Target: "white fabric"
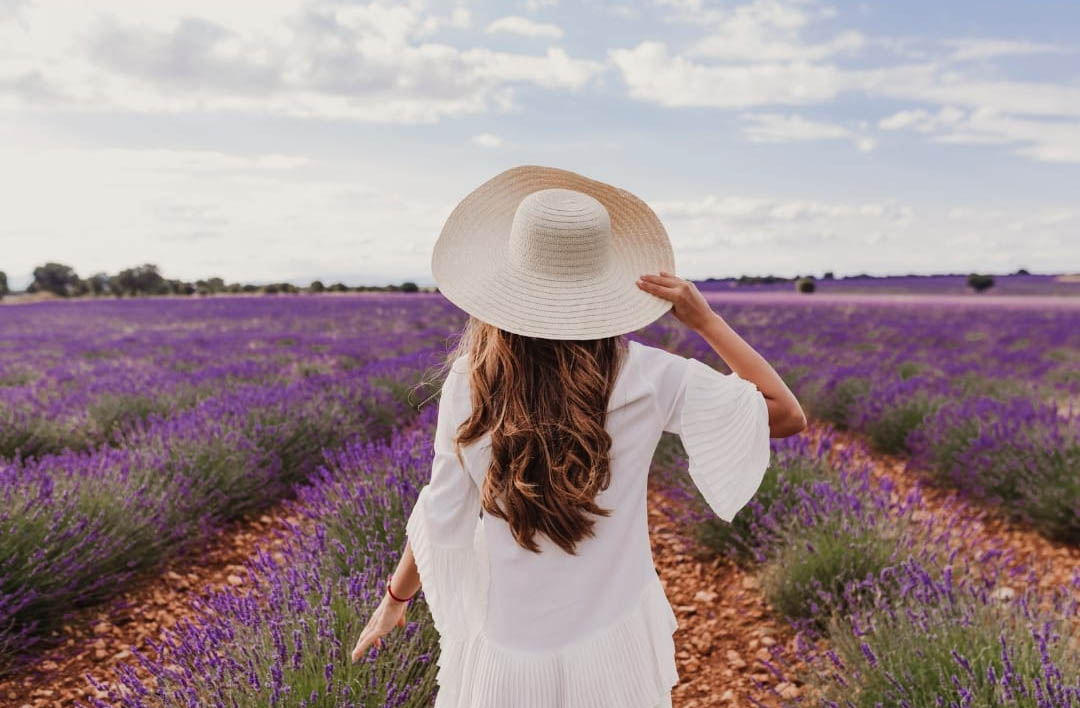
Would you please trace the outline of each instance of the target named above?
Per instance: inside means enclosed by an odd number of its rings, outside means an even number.
[[[453,453],[452,436],[471,408],[466,357],[458,358],[445,382],[440,402],[431,479],[422,489],[405,527],[419,568],[423,590],[440,637],[437,708],[649,708],[663,702],[678,680],[672,635],[678,624],[655,570],[647,527],[646,486],[650,462],[663,429],[680,435],[688,454],[691,477],[715,512],[728,521],[753,496],[769,462],[768,413],[764,398],[753,384],[733,374],[725,375],[702,362],[630,340],[628,354],[614,384],[605,425],[611,436],[612,483],[597,496],[597,503],[613,513],[596,521],[596,536],[579,541],[576,555],[569,555],[543,535],[534,537],[543,551],[537,555],[517,545],[505,520],[481,514],[480,489],[490,458],[489,435],[462,449],[464,469]]]

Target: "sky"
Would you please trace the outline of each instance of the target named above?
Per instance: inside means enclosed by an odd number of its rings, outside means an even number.
[[[83,276],[154,262],[166,277],[251,282],[431,283],[430,251],[449,212],[473,188],[505,169],[526,163],[565,168],[634,192],[659,214],[674,247],[677,274],[689,278],[753,275],[889,274],[987,271],[1076,272],[1080,262],[1080,2],[994,0],[831,2],[812,0],[652,0],[644,2],[529,0],[370,3],[333,0],[96,0],[0,0],[0,266],[16,289],[28,284],[33,268],[51,260],[71,265]]]

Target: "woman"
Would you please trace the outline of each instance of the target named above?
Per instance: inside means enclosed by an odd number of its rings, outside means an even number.
[[[404,620],[408,601],[422,586],[440,639],[436,708],[651,708],[671,705],[671,688],[678,682],[672,634],[678,626],[653,563],[646,516],[646,483],[651,459],[663,430],[679,434],[687,452],[691,477],[716,515],[729,522],[754,494],[770,461],[769,439],[803,431],[807,422],[799,403],[771,366],[714,312],[694,285],[675,276],[672,250],[664,226],[644,202],[628,192],[568,171],[527,165],[503,172],[474,190],[452,211],[435,246],[431,269],[442,294],[471,316],[449,363],[439,402],[431,480],[421,491],[408,518],[404,553],[352,654],[353,662]],[[726,376],[702,362],[622,337],[668,312],[704,338],[734,372]]]

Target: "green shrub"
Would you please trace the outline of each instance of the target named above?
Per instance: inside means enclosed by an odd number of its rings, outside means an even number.
[[[982,292],[988,289],[994,285],[994,278],[989,275],[971,273],[968,278],[967,285],[972,288],[977,292]]]
[[[1045,694],[1049,684],[1075,686],[1080,664],[1065,640],[1076,633],[1065,620],[1034,617],[1024,618],[1032,609],[1019,607],[1017,602],[974,600],[957,590],[951,599],[943,597],[933,603],[909,602],[893,611],[875,612],[872,627],[861,622],[856,630],[847,619],[836,617],[831,621],[829,635],[837,658],[827,662],[828,679],[819,675],[823,699],[854,708],[877,708],[881,706],[963,706],[971,708],[996,708],[1003,706],[1030,708],[1064,704]],[[1041,632],[1055,639],[1042,641]]]
[[[892,517],[882,517],[872,522],[867,518],[837,510],[812,525],[797,523],[790,528],[776,555],[766,564],[762,574],[763,588],[770,602],[780,613],[789,618],[815,620],[823,630],[832,613],[848,611],[863,599],[866,592],[882,593],[895,590],[896,586],[879,581],[868,585],[873,591],[864,590],[856,584],[861,581],[881,578],[886,570],[896,564],[898,551],[902,546],[903,524]]]
[[[837,381],[830,387],[824,382],[817,382],[810,386],[800,397],[805,409],[813,416],[833,424],[841,430],[849,428],[851,410],[855,402],[869,393],[870,381],[864,377],[848,376]]]
[[[905,398],[892,402],[860,424],[861,429],[867,434],[874,448],[888,454],[899,454],[908,452],[907,439],[910,432],[917,427],[945,401],[943,397],[930,395],[923,390],[919,390]]]
[[[760,514],[766,514],[778,507],[789,508],[794,506],[802,489],[832,473],[824,461],[806,456],[774,454],[769,466],[753,499],[756,508],[760,507]],[[742,564],[748,564],[754,557],[755,527],[756,513],[738,513],[730,524],[714,516],[698,524],[695,530],[696,541],[712,551],[730,557]]]

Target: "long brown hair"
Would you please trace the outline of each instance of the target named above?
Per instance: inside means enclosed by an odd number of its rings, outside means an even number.
[[[482,487],[482,506],[486,513],[506,520],[518,544],[539,554],[540,550],[533,536],[542,532],[569,554],[576,554],[576,543],[594,535],[592,514],[608,517],[610,511],[595,504],[594,497],[609,485],[611,438],[605,428],[608,401],[627,350],[627,342],[620,336],[589,340],[552,340],[514,334],[470,317],[453,351],[449,354],[446,369],[462,354],[468,354],[472,412],[455,433],[455,450],[461,460],[461,448],[491,431],[491,462]]]

